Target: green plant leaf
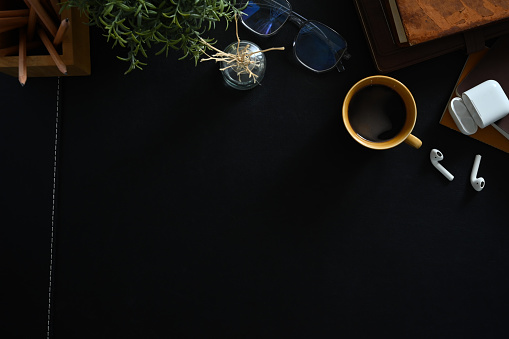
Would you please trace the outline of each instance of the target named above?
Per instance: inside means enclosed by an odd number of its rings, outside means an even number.
[[[135,69],[140,69],[147,64],[139,59],[138,53],[147,60],[149,50],[156,45],[161,45],[155,54],[158,55],[166,52],[167,57],[170,48],[181,51],[182,55],[179,59],[194,58],[196,62],[206,48],[200,39],[205,33],[215,28],[215,23],[221,20],[226,21],[226,27],[242,9],[237,7],[237,0],[66,0],[61,8],[75,7],[88,16],[90,26],[96,26],[103,30],[107,41],[113,40],[112,47],[118,45],[127,50],[127,57],[117,57],[129,64],[126,74]],[[203,36],[205,40],[210,41],[214,40]]]

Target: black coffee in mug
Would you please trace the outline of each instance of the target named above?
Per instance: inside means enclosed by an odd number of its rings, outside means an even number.
[[[353,129],[359,136],[369,141],[376,142],[383,142],[392,139],[403,129],[406,119],[406,110],[404,101],[396,91],[389,87],[382,85],[375,84],[364,87],[352,96],[348,109],[348,118]]]

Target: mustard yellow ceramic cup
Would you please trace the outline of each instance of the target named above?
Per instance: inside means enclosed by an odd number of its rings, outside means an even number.
[[[417,110],[415,101],[411,93],[407,87],[397,80],[388,76],[376,75],[362,79],[358,82],[350,89],[345,98],[343,103],[342,112],[343,120],[346,128],[352,137],[361,144],[369,148],[380,150],[388,149],[396,146],[404,142],[417,149],[421,147],[422,141],[413,135],[411,133],[415,125],[417,114]],[[385,109],[390,111],[391,104],[383,103],[375,93],[368,98],[353,97],[360,91],[370,86],[393,93],[400,106],[394,105],[400,107],[402,117],[399,128],[388,139],[378,139],[368,138],[354,128],[360,129],[357,121],[360,119],[363,124],[369,124],[377,126],[365,126],[369,129],[374,129],[379,128],[381,124],[388,124],[381,118],[371,118],[367,112],[360,112],[365,115],[357,115],[354,111],[364,110],[363,107],[371,105],[371,108],[375,110],[385,105]],[[399,99],[393,92],[394,90],[399,95]],[[361,92],[366,94],[366,90]],[[386,90],[391,88],[393,91]],[[383,85],[381,86],[372,86],[374,85]],[[370,99],[371,104],[368,103]]]

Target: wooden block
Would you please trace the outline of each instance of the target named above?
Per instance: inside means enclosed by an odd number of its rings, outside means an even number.
[[[81,76],[90,75],[91,71],[90,58],[90,49],[89,26],[85,23],[89,20],[84,16],[80,16],[79,10],[75,8],[70,9],[68,8],[61,13],[61,19],[69,18],[70,26],[63,37],[60,57],[67,67],[67,76]],[[28,77],[46,77],[65,76],[57,67],[49,53],[44,55],[29,55],[26,60]],[[5,56],[0,58],[0,72],[13,76],[18,77],[18,70],[19,60],[18,56]],[[18,43],[18,33],[16,29],[14,38],[8,32],[0,34],[0,48],[9,47]],[[11,8],[15,10],[20,8]]]

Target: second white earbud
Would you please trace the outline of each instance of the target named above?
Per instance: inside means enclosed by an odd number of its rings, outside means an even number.
[[[481,177],[477,178],[477,173],[479,168],[481,157],[478,153],[475,157],[473,166],[470,178],[471,183],[473,187],[476,191],[480,191],[484,188],[485,184],[485,181],[483,177]]]
[[[448,171],[440,164],[438,162],[444,159],[443,155],[440,151],[436,149],[432,149],[430,155],[430,159],[433,165],[450,181],[454,180],[454,175],[453,175]]]

